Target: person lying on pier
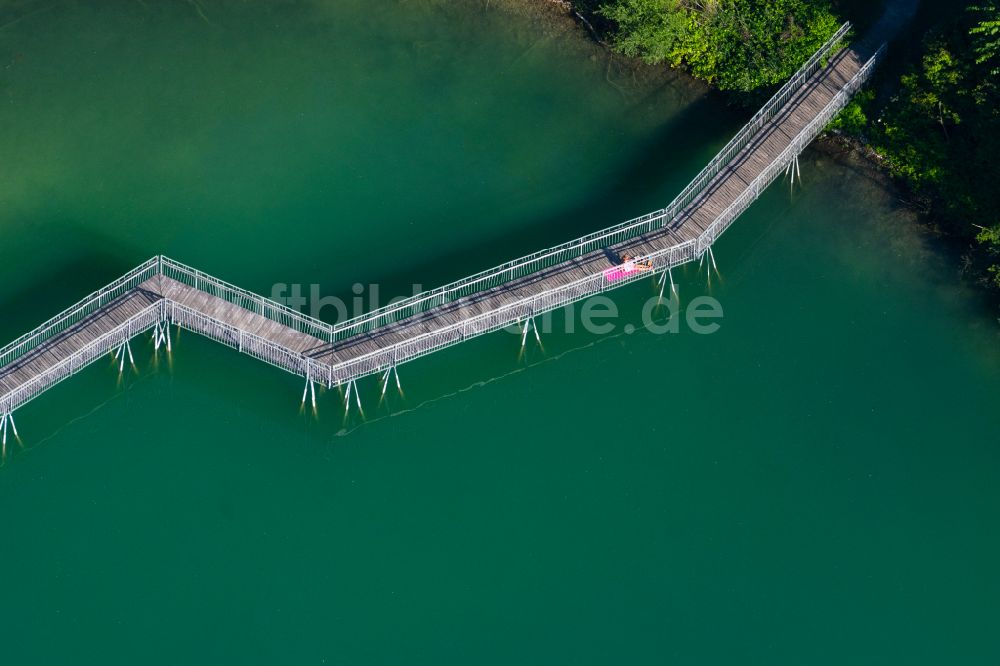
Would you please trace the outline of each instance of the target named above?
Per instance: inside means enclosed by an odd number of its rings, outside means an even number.
[[[630,273],[634,271],[641,271],[652,270],[653,266],[651,260],[645,260],[641,261],[627,254],[623,254],[621,257],[622,262],[618,269],[626,273]]]

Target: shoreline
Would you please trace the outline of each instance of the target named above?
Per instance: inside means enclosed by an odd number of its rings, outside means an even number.
[[[826,130],[809,147],[843,166],[854,169],[863,164],[865,176],[877,182],[912,212],[915,222],[932,241],[938,250],[947,254],[956,271],[958,278],[991,306],[993,315],[1000,304],[1000,292],[990,284],[988,275],[976,269],[976,247],[973,239],[954,230],[948,229],[933,214],[932,201],[917,196],[908,185],[890,172],[883,159],[866,140],[837,131]],[[726,94],[684,70],[666,65],[650,65],[638,58],[628,57],[616,52],[609,42],[605,40],[586,16],[588,10],[569,0],[546,0],[542,3],[525,0],[491,0],[486,4],[516,6],[547,14],[552,20],[567,24],[572,24],[587,35],[588,40],[627,70],[638,71],[659,69],[703,86],[707,93],[720,94],[731,104],[746,103],[736,94]],[[891,28],[896,32],[910,15],[902,16],[882,17],[901,24]],[[915,7],[913,0],[903,0],[897,4]],[[894,91],[898,88],[898,81],[893,81],[887,85]],[[889,29],[883,24],[881,29]]]
[[[680,68],[648,64],[639,58],[629,57],[615,51],[610,43],[603,38],[601,32],[595,27],[593,17],[589,18],[569,0],[476,0],[483,11],[504,11],[516,15],[529,17],[540,22],[540,29],[544,36],[552,36],[574,30],[580,31],[584,43],[590,45],[594,51],[591,55],[603,54],[616,64],[627,70],[629,74],[643,74],[647,79],[660,78],[674,81],[680,78],[709,92],[719,92],[716,88]]]
[[[988,276],[975,269],[977,248],[973,240],[949,229],[934,216],[932,208],[933,200],[917,196],[908,185],[893,175],[885,165],[882,157],[867,143],[855,137],[839,133],[827,132],[819,137],[810,147],[841,166],[858,171],[894,196],[899,203],[911,212],[915,225],[925,234],[936,250],[946,255],[955,272],[958,279],[989,306],[988,315],[997,316],[996,308],[1000,306],[1000,293],[989,283]],[[996,317],[999,324],[1000,317]]]

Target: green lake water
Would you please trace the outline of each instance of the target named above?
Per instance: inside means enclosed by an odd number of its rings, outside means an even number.
[[[657,288],[646,281],[612,293],[622,315],[609,334],[567,333],[560,313],[539,346],[500,332],[400,367],[403,392],[380,401],[376,379],[359,382],[365,415],[345,415],[338,392],[320,392],[317,415],[300,407],[300,379],[183,331],[169,357],[154,358],[148,336],[135,339],[136,369],[123,377],[103,360],[17,412],[22,443],[11,442],[0,475],[0,661],[11,664],[261,663],[320,664],[994,664],[1000,661],[1000,550],[999,359],[996,315],[957,280],[955,261],[934,247],[899,200],[856,165],[809,150],[802,160],[803,189],[774,185],[715,247],[721,275],[677,271],[682,301],[711,294],[726,312],[714,335],[625,333]],[[660,207],[673,197],[740,125],[745,115],[681,76],[613,64],[571,24],[494,2],[218,2],[81,2],[0,2],[0,343],[14,338],[151,255],[162,253],[267,295],[275,283],[318,284],[324,295],[350,297],[352,284],[378,284],[386,296],[432,286]]]

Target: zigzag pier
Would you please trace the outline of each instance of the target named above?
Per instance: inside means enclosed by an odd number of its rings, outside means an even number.
[[[304,400],[316,384],[347,387],[348,402],[357,379],[379,373],[386,384],[398,365],[461,342],[515,324],[523,325],[525,337],[535,316],[649,276],[649,271],[636,271],[612,282],[604,273],[609,266],[606,250],[650,261],[664,288],[676,266],[704,259],[717,239],[784,171],[795,177],[799,155],[870,77],[886,46],[842,46],[851,24],[846,24],[799,70],[666,208],[533,254],[337,324],[329,324],[162,256],[156,256],[0,350],[0,425],[5,453],[8,428],[15,434],[14,411],[105,354],[114,353],[122,367],[131,354],[130,339],[150,331],[157,346],[171,346],[171,325],[194,331],[306,379]]]

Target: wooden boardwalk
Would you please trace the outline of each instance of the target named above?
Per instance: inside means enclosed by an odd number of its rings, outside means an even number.
[[[627,253],[635,257],[645,257],[698,239],[784,150],[798,134],[860,70],[864,62],[855,50],[844,50],[837,55],[828,67],[814,77],[786,107],[712,182],[709,187],[674,220],[663,229],[609,247],[616,256]],[[331,364],[336,364],[360,355],[373,353],[392,345],[530,298],[558,287],[572,284],[601,273],[611,265],[607,252],[597,250],[574,259],[404,320],[332,345],[322,345],[311,351],[319,359]]]
[[[90,315],[65,332],[42,343],[24,355],[0,369],[0,391],[9,392],[28,383],[122,324],[130,320],[161,299],[159,296],[141,289],[135,289],[121,296],[107,306]]]
[[[158,340],[169,323],[194,330],[289,371],[331,386],[344,384],[480,334],[529,320],[537,314],[632,281],[640,276],[609,284],[602,272],[613,265],[609,257],[626,253],[652,261],[657,274],[701,257],[724,230],[788,166],[866,79],[879,54],[863,45],[834,51],[832,39],[825,53],[819,53],[734,140],[702,175],[686,200],[637,223],[608,229],[608,233],[510,265],[440,292],[416,298],[412,305],[335,326],[315,320],[159,256],[50,322],[0,351],[0,426],[5,430],[12,411],[92,360],[119,347],[142,330],[155,329]]]

